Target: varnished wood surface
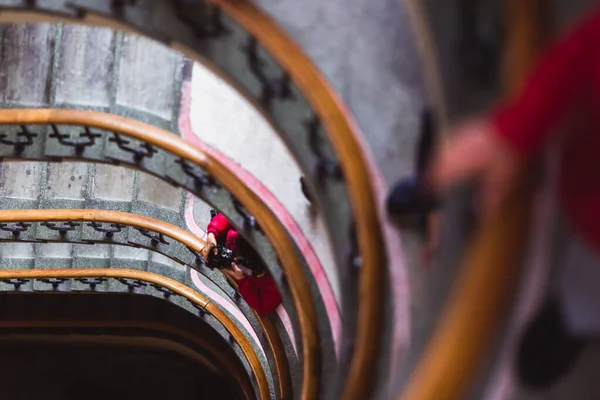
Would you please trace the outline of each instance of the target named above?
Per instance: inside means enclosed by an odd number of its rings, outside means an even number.
[[[246,358],[256,378],[260,399],[266,399],[270,397],[267,379],[257,354],[248,339],[231,319],[217,306],[211,302],[201,294],[182,284],[164,276],[144,271],[110,268],[95,268],[93,269],[50,269],[40,270],[36,269],[28,270],[0,270],[0,279],[20,279],[61,278],[121,278],[139,280],[155,284],[166,288],[186,298],[192,302],[199,305],[216,318],[235,339]]]
[[[183,229],[163,221],[130,213],[106,210],[86,209],[37,209],[33,210],[0,210],[0,222],[30,222],[53,221],[79,221],[98,222],[122,224],[147,229],[164,235],[184,244],[199,253],[205,248],[205,242],[195,235]],[[291,377],[283,344],[278,333],[274,328],[270,320],[256,314],[257,318],[264,330],[263,332],[274,358],[276,368],[274,372],[278,375],[279,385],[278,391],[280,398],[284,399],[291,395]],[[231,279],[226,274],[226,278]]]
[[[28,222],[75,221],[98,222],[121,224],[145,229],[162,234],[184,244],[199,253],[205,248],[205,242],[193,234],[183,229],[160,220],[131,213],[117,211],[94,209],[32,209],[30,210],[0,210],[0,222]]]
[[[523,171],[514,184],[498,215],[480,227],[469,244],[449,299],[433,335],[405,389],[400,396],[400,400],[458,400],[463,398],[483,364],[486,352],[495,341],[514,292],[522,256],[522,246],[526,241],[531,211],[531,201],[533,190],[533,177]],[[518,0],[506,1],[507,11],[507,25],[510,30],[506,47],[504,64],[509,93],[515,92],[529,71],[531,62],[547,35],[552,13],[540,13],[540,7],[552,7],[549,0],[536,0],[525,2]]]
[[[23,124],[27,125],[44,124],[71,125],[88,126],[122,134],[156,146],[199,166],[216,179],[256,218],[265,234],[275,249],[282,264],[298,313],[302,341],[303,379],[303,399],[312,400],[317,396],[319,381],[320,359],[320,346],[317,328],[317,317],[311,294],[300,260],[297,258],[295,248],[283,226],[267,205],[220,161],[209,154],[202,152],[176,135],[160,128],[127,118],[105,113],[89,111],[58,109],[0,109],[0,124]]]

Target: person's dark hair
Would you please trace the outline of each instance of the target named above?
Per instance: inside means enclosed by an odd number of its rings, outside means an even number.
[[[266,268],[262,259],[256,251],[250,244],[249,242],[240,235],[239,234],[236,243],[237,248],[241,256],[248,261],[248,267],[253,270],[253,275],[258,275],[266,272]]]

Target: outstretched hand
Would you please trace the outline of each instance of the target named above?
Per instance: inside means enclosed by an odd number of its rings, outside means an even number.
[[[202,254],[206,260],[207,259],[210,252],[213,248],[217,246],[217,241],[215,235],[212,233],[208,233],[206,238],[205,245],[205,246],[202,250]]]
[[[506,196],[511,182],[514,178],[520,162],[519,157],[497,133],[494,126],[486,120],[473,120],[459,126],[453,131],[446,134],[447,139],[438,151],[434,160],[426,175],[428,181],[436,192],[441,193],[445,192],[457,183],[474,180],[479,184],[477,196],[475,200],[482,217],[486,218],[494,214]]]

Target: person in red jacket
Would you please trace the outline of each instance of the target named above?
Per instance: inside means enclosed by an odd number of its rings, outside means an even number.
[[[542,152],[550,141],[559,141],[561,154],[558,181],[558,192],[564,221],[560,230],[564,237],[556,246],[561,254],[555,258],[557,274],[551,285],[548,298],[524,334],[518,357],[518,372],[530,386],[545,389],[571,368],[589,337],[600,334],[600,9],[596,9],[583,21],[548,49],[540,59],[517,96],[500,105],[487,116],[469,121],[444,135],[449,139],[440,149],[428,174],[429,183],[441,193],[460,181],[475,180],[479,183],[479,192],[484,218],[495,214],[519,168]]]
[[[272,277],[267,271],[259,257],[254,250],[232,227],[227,219],[221,214],[217,214],[211,220],[207,229],[207,255],[216,245],[223,245],[234,252],[235,258],[242,257],[250,262],[251,269],[233,262],[230,269],[222,269],[221,271],[236,281],[239,293],[250,306],[260,314],[265,315],[275,310],[283,301]]]

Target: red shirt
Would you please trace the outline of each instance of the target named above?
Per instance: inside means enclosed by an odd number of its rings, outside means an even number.
[[[207,233],[211,233],[214,234],[217,241],[220,245],[224,244],[226,248],[233,251],[236,257],[240,255],[237,249],[237,242],[238,232],[234,230],[227,219],[221,214],[217,214],[209,223],[207,229]]]
[[[238,287],[240,294],[248,304],[251,307],[260,314],[266,315],[272,312],[282,303],[282,299],[273,279],[269,274],[264,273],[258,276],[247,276],[237,281]],[[221,214],[217,214],[210,222],[207,228],[207,233],[214,233],[218,243],[225,243],[225,247],[233,251],[235,256],[240,256],[237,247],[238,232],[234,230],[227,219]]]
[[[529,157],[539,152],[553,132],[560,133],[562,157],[559,175],[559,196],[563,207],[571,223],[600,254],[600,9],[596,9],[585,21],[549,49],[542,57],[518,96],[494,112],[492,118],[500,135],[523,157]]]

